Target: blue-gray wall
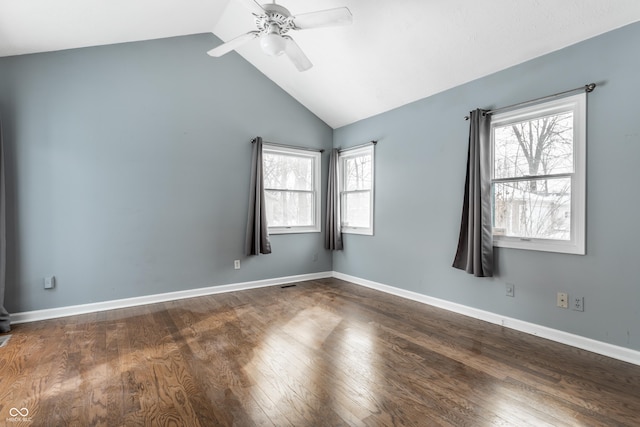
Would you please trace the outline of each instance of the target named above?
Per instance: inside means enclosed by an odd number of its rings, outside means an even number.
[[[345,235],[345,252],[333,255],[333,267],[336,271],[625,347],[640,350],[640,224],[639,220],[640,204],[640,116],[638,112],[640,65],[640,22],[377,116],[334,131],[334,145],[345,147],[373,139],[379,139],[376,151],[375,237]],[[458,239],[467,151],[468,125],[462,118],[472,109],[504,106],[580,86],[592,82],[599,83],[598,88],[588,96],[587,256],[579,256],[510,249],[495,249],[497,276],[492,279],[478,279],[451,267]],[[585,312],[556,308],[555,300],[558,290],[585,297]],[[505,297],[505,282],[515,283],[515,298]]]
[[[220,41],[210,34],[4,58],[0,58],[0,113],[3,119],[10,183],[9,267],[5,303],[11,313],[330,270],[331,254],[323,250],[322,233],[272,236],[273,255],[247,258],[242,255],[248,197],[251,138],[259,134],[269,141],[326,149],[322,182],[326,181],[328,150],[332,145],[332,129],[298,103],[234,52],[216,60],[205,53]],[[57,287],[51,291],[43,290],[43,276],[56,275]],[[243,261],[241,270],[233,270],[234,258]]]
[[[640,22],[397,109],[334,131],[234,53],[215,60],[204,53],[219,41],[209,34],[0,59],[0,104],[9,161],[10,234],[9,275],[5,301],[9,311],[18,312],[321,271],[333,270],[633,349],[640,350],[640,280],[636,272],[640,257],[639,194],[640,124],[636,110],[637,78],[640,74]],[[499,107],[593,82],[600,84],[588,99],[587,256],[496,249],[497,277],[478,280],[450,267],[457,243],[466,159],[468,124],[462,117],[475,107]],[[332,255],[322,249],[322,234],[273,236],[274,255],[246,258],[242,256],[247,198],[250,139],[258,134],[272,141],[318,148],[347,147],[378,138],[376,165],[376,236],[345,235],[345,251]],[[555,308],[556,291],[585,296],[585,313]],[[54,291],[43,291],[42,278],[55,274],[59,283]],[[505,282],[516,284],[516,298],[505,297]],[[242,259],[242,270],[233,270],[233,259]],[[326,180],[327,152],[323,155],[323,184]]]

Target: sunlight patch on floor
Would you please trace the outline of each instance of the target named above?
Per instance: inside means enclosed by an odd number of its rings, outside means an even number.
[[[310,408],[319,408],[326,397],[321,394],[309,394],[308,390],[317,389],[317,385],[326,380],[326,373],[323,367],[317,364],[318,353],[326,340],[341,322],[343,318],[320,307],[310,307],[299,312],[281,327],[274,328],[264,336],[259,346],[255,346],[253,357],[243,368],[266,397],[277,407],[286,412],[290,413],[293,418],[302,414]]]
[[[281,330],[295,339],[313,349],[319,349],[338,324],[342,321],[342,317],[318,306],[315,306],[301,311],[286,324]]]

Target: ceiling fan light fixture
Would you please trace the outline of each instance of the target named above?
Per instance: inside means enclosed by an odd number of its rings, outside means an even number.
[[[266,34],[260,37],[260,45],[264,53],[271,56],[278,56],[282,54],[286,46],[286,41],[280,35],[276,34]]]
[[[279,30],[276,25],[272,25],[268,32],[260,37],[260,45],[264,53],[271,56],[277,56],[281,55],[284,51],[286,47],[286,40],[280,35]]]

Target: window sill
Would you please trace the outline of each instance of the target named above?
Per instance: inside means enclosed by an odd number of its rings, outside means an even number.
[[[341,231],[342,234],[347,234],[366,235],[373,236],[374,234],[372,229],[366,229],[350,228],[344,229],[344,227]]]
[[[569,254],[578,255],[585,255],[586,253],[584,243],[568,241],[537,239],[525,239],[510,237],[502,237],[498,238],[494,236],[493,246],[496,247],[528,250]]]
[[[268,228],[269,235],[288,234],[314,233],[320,233],[322,230],[315,228],[304,227],[306,228],[299,227],[301,228],[295,227],[280,227],[276,228]]]

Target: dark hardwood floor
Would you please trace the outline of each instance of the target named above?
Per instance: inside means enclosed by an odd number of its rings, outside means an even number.
[[[343,426],[491,426],[640,426],[640,367],[333,279],[323,279],[285,288],[274,287],[229,293],[25,324],[14,325],[10,342],[0,350],[0,424],[39,426]],[[25,420],[18,422],[11,408],[29,410]]]

